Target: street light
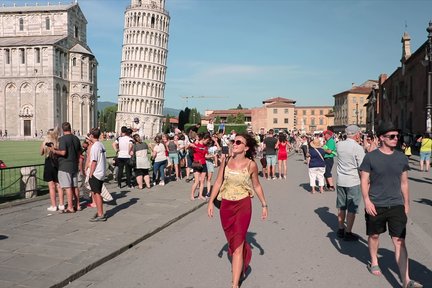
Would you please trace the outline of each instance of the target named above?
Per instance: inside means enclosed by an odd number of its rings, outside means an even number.
[[[375,91],[376,87],[374,84],[374,87],[372,89],[372,94],[370,99],[369,102],[372,107],[371,122],[371,127],[372,133],[374,136],[375,132],[375,109],[376,97],[376,93]]]
[[[428,83],[427,88],[427,94],[426,115],[426,132],[431,134],[432,130],[432,118],[431,120],[432,112],[432,21],[430,21],[429,24],[428,28],[426,30],[428,33],[428,43],[426,51],[425,60],[426,63],[428,67],[428,75],[427,79]]]

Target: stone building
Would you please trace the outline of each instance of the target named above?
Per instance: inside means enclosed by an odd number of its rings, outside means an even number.
[[[401,38],[402,48],[401,66],[396,69],[390,76],[383,74],[379,76],[375,97],[375,101],[368,102],[369,116],[368,123],[372,128],[372,114],[373,112],[374,127],[376,127],[383,121],[391,121],[400,129],[403,134],[423,134],[426,130],[426,116],[427,94],[427,75],[428,71],[427,60],[425,64],[427,41],[422,44],[415,52],[411,53],[410,36],[406,31]],[[369,96],[369,100],[373,98]]]
[[[97,62],[87,43],[87,21],[78,4],[74,3],[69,5],[27,6],[0,7],[0,129],[7,130],[9,136],[32,136],[41,131],[45,132],[65,121],[69,121],[73,129],[82,133],[87,131],[96,124],[97,107]]]
[[[253,131],[258,131],[263,128],[266,131],[272,128],[280,130],[292,130],[295,126],[294,122],[295,116],[294,114],[296,101],[287,98],[279,97],[271,98],[263,101],[263,106],[261,107],[252,109],[251,114],[251,123]]]
[[[321,132],[325,130],[330,126],[334,126],[334,119],[332,111],[333,111],[333,106],[296,106],[294,112],[295,114],[294,127],[298,130],[305,133],[314,133]]]
[[[337,132],[344,131],[345,127],[349,125],[354,124],[358,125],[361,129],[366,129],[366,124],[367,120],[366,118],[367,110],[364,104],[367,103],[367,99],[372,90],[373,87],[377,86],[377,81],[369,80],[358,86],[353,84],[351,89],[344,91],[334,95],[334,124],[333,129]]]
[[[116,118],[116,131],[118,132],[121,126],[131,126],[133,119],[137,116],[144,127],[144,136],[151,137],[162,131],[165,82],[170,18],[169,13],[165,9],[165,0],[131,0],[131,4],[126,10],[125,14],[123,44],[118,102],[118,110]]]

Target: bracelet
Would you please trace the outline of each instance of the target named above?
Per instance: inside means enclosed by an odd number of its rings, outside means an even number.
[[[261,206],[263,207],[261,208],[268,208],[268,205],[266,204]]]

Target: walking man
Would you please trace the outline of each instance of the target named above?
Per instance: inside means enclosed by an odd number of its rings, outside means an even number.
[[[50,149],[53,153],[59,156],[59,164],[58,179],[61,188],[66,190],[68,205],[64,213],[74,213],[78,209],[80,209],[79,196],[79,192],[75,193],[78,189],[78,185],[79,159],[81,151],[81,147],[80,140],[76,136],[72,134],[71,126],[69,122],[65,122],[62,124],[63,136],[59,138],[59,148],[57,149],[52,146]],[[76,203],[73,203],[75,199]]]
[[[94,197],[95,205],[96,203],[97,212],[95,216],[89,220],[92,222],[97,222],[106,221],[106,218],[103,212],[103,200],[101,194],[103,185],[103,181],[105,177],[106,165],[106,151],[104,146],[99,140],[101,132],[98,128],[93,128],[90,133],[90,141],[94,144],[91,146],[90,157],[90,161],[89,184]]]
[[[352,233],[352,229],[361,199],[359,167],[363,160],[365,153],[363,149],[358,143],[360,136],[360,128],[355,125],[350,125],[345,130],[347,137],[346,141],[339,141],[336,146],[338,156],[337,161],[337,190],[336,206],[338,209],[338,220],[339,228],[337,234],[338,238],[342,238],[346,241],[354,241],[358,240],[358,236]],[[346,228],[345,225],[345,218],[346,220]]]
[[[389,122],[384,122],[378,128],[377,135],[382,143],[380,148],[376,149],[371,152],[367,153],[360,167],[361,173],[361,188],[365,206],[366,231],[368,236],[368,243],[371,260],[368,268],[371,273],[377,276],[381,276],[381,272],[378,262],[377,254],[379,246],[379,235],[388,229],[395,249],[395,256],[403,286],[420,288],[424,286],[410,279],[408,262],[409,264],[407,249],[405,243],[407,216],[409,209],[409,198],[408,175],[409,166],[407,157],[401,152],[395,150],[400,136],[395,126]]]
[[[336,155],[336,145],[335,141],[333,137],[334,133],[330,130],[326,130],[323,134],[324,134],[324,138],[326,141],[325,146],[324,144],[323,149],[326,153],[324,157],[325,158],[326,168],[324,176],[326,180],[327,184],[327,188],[330,192],[335,190],[332,176],[332,170],[334,163],[334,158]]]

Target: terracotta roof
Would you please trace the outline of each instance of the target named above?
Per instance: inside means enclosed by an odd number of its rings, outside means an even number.
[[[353,94],[364,94],[368,95],[371,92],[372,88],[367,87],[355,86],[348,90],[344,91],[334,95],[332,96],[334,97],[342,95]]]
[[[250,116],[251,114],[251,110],[247,109],[235,109],[231,110],[215,110],[209,115],[207,117],[225,116],[230,115],[236,115],[240,113],[244,114],[246,116]]]
[[[329,109],[333,109],[333,106],[297,106],[294,108],[299,109],[322,109],[320,108]]]
[[[294,107],[296,106],[292,103],[280,102],[274,102],[265,106],[266,108],[270,108],[287,107]]]
[[[275,97],[277,98],[272,98],[265,100],[262,102],[263,104],[275,102],[283,102],[294,103],[292,104],[296,103],[296,101],[291,99],[280,97]]]

